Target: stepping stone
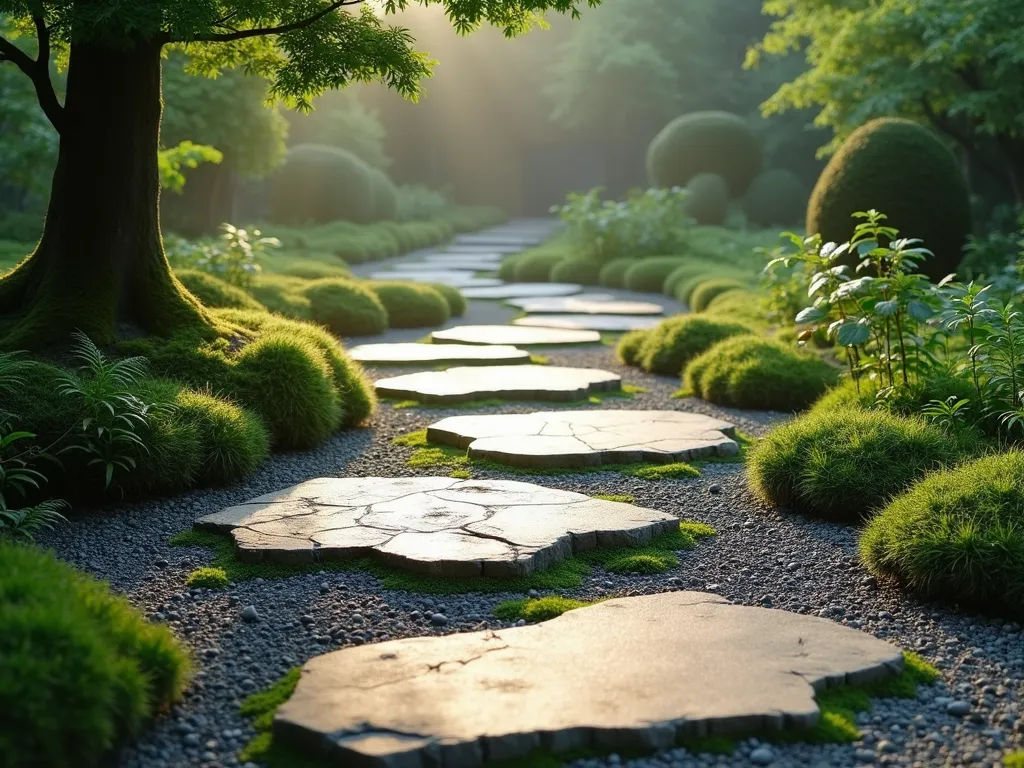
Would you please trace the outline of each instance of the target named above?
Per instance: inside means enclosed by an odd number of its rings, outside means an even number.
[[[664,307],[656,303],[648,302],[615,301],[613,296],[606,294],[583,294],[576,296],[553,298],[525,298],[509,300],[507,304],[517,307],[530,314],[592,314],[615,315],[664,315]]]
[[[464,292],[465,298],[480,299],[491,299],[495,300],[521,298],[566,296],[578,293],[582,290],[582,286],[577,284],[557,283],[505,283],[496,287],[474,287],[468,293]]]
[[[420,271],[400,272],[389,271],[371,273],[370,278],[374,280],[431,283],[442,283],[457,288],[475,288],[498,287],[504,285],[502,280],[495,278],[481,278],[475,277],[472,271]]]
[[[600,334],[594,331],[584,331],[543,328],[530,328],[507,325],[467,325],[434,332],[430,336],[433,343],[448,343],[525,346],[551,346],[596,343],[600,342]]]
[[[505,255],[518,253],[531,246],[528,245],[516,244],[492,244],[485,243],[481,244],[453,244],[446,246],[443,253],[448,254],[470,254],[474,255],[499,253]]]
[[[505,257],[504,254],[494,252],[492,253],[464,254],[437,253],[424,256],[424,261],[432,264],[447,263],[454,264],[467,263],[480,263],[484,262],[494,264],[500,264]]]
[[[488,246],[492,245],[501,246],[517,246],[524,248],[535,246],[542,242],[542,238],[532,234],[490,233],[484,233],[456,235],[454,242],[456,246]]]
[[[497,271],[500,267],[500,261],[495,261],[471,257],[467,259],[461,259],[457,261],[440,260],[434,261],[429,260],[397,263],[392,266],[394,272],[429,272],[437,270],[459,270],[472,272],[485,271]]]
[[[705,456],[733,456],[739,453],[734,424],[704,415],[677,411],[583,410],[579,411],[544,411],[527,414],[470,415],[449,417],[427,427],[427,438],[432,443],[449,445],[467,449],[470,458],[485,458],[508,465],[536,467],[572,467],[619,463],[688,461]]]
[[[378,396],[400,399],[411,399],[424,403],[456,403],[497,398],[512,400],[537,400],[563,402],[584,400],[592,393],[602,391],[620,391],[622,377],[611,372],[595,369],[549,366],[523,365],[510,368],[506,366],[487,366],[450,368],[444,371],[428,371],[378,380],[375,385]]]
[[[396,640],[347,648],[314,658],[304,665],[296,691],[275,715],[274,737],[311,754],[327,756],[335,766],[454,766],[476,768],[492,761],[521,759],[538,750],[562,753],[585,749],[613,752],[672,749],[682,739],[709,736],[736,736],[812,727],[820,717],[814,693],[839,684],[867,684],[897,675],[904,665],[900,649],[880,639],[822,618],[757,607],[733,605],[717,595],[697,592],[671,592],[614,599],[568,612],[552,620],[525,627]]]
[[[671,514],[521,482],[469,480],[438,477],[390,478],[317,478],[199,519],[195,527],[232,535],[238,556],[244,561],[298,564],[369,556],[401,569],[435,576],[513,578],[544,569],[583,550],[641,545],[678,527],[678,519]]]
[[[513,320],[514,325],[522,327],[543,327],[569,329],[592,330],[608,332],[620,332],[650,329],[660,324],[664,318],[650,316],[622,315],[573,314],[571,315],[533,315]]]
[[[491,346],[450,344],[427,344],[411,343],[382,343],[358,345],[347,350],[350,357],[358,362],[374,365],[407,365],[445,363],[455,365],[497,365],[528,364],[530,360],[530,353],[512,346],[500,345]]]

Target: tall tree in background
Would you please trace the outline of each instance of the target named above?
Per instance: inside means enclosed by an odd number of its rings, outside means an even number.
[[[197,74],[213,74],[226,67],[244,65],[250,73],[268,79],[271,95],[301,109],[323,90],[377,80],[413,99],[431,64],[404,29],[384,23],[368,6],[352,9],[358,0],[152,0],[126,3],[121,0],[0,0],[0,14],[5,20],[0,40],[0,66],[14,66],[30,80],[43,111],[61,138],[43,235],[34,253],[0,282],[0,347],[36,346],[63,341],[77,328],[102,341],[115,339],[121,324],[146,332],[166,335],[187,329],[216,334],[216,323],[172,278],[162,248],[158,211],[159,183],[157,162],[161,113],[161,58],[165,49],[185,48]],[[511,36],[528,31],[545,10],[576,14],[585,0],[414,0],[421,5],[439,5],[460,33],[489,22]],[[61,103],[50,78],[51,56],[68,60],[66,95]],[[395,13],[413,0],[382,0],[383,13]],[[30,46],[16,45],[17,37],[28,37]]]
[[[353,91],[349,89],[344,91],[331,91],[317,99],[314,111],[308,113],[292,111],[287,116],[290,127],[288,144],[292,145],[313,143],[338,147],[354,154],[371,167],[386,171],[392,162],[385,149],[386,131],[376,112],[367,108]]]

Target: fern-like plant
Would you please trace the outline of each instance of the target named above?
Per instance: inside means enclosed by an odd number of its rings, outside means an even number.
[[[42,531],[51,530],[59,523],[68,522],[61,512],[69,506],[65,501],[58,499],[50,499],[42,502],[34,506],[15,510],[0,508],[0,533],[10,538],[33,541],[36,534]]]

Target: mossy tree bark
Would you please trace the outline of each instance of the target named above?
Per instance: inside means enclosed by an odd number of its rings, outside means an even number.
[[[173,278],[162,247],[158,210],[159,196],[158,148],[161,113],[161,42],[137,40],[112,49],[92,42],[72,42],[64,105],[60,122],[60,147],[43,235],[34,253],[0,282],[0,348],[36,348],[64,342],[76,328],[100,342],[111,342],[124,330],[166,335],[192,328],[205,335],[213,332],[213,322],[204,309]]]

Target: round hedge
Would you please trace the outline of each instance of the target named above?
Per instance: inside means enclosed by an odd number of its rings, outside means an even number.
[[[956,270],[962,258],[962,249],[972,229],[969,191],[959,164],[943,143],[927,129],[909,120],[884,118],[869,122],[850,135],[826,166],[813,190],[807,210],[806,229],[808,233],[820,233],[825,241],[844,242],[852,236],[857,220],[850,217],[856,212],[875,209],[887,215],[886,225],[897,228],[901,237],[920,238],[935,255],[920,263],[919,271],[937,280]]]
[[[397,217],[398,199],[398,193],[394,183],[381,169],[371,168],[369,170],[372,186],[372,194],[373,210],[372,217],[374,221],[392,221]],[[413,250],[415,246],[404,249]]]
[[[703,399],[718,405],[758,410],[795,411],[808,407],[839,379],[838,369],[818,357],[772,340],[751,336],[740,336],[717,343],[689,362],[684,369],[684,388]]]
[[[712,261],[701,258],[686,257],[682,264],[676,267],[664,280],[661,291],[665,295],[675,297],[678,286],[683,282],[693,278],[713,275],[723,267]]]
[[[373,281],[367,285],[374,292],[387,311],[388,325],[393,328],[419,328],[443,325],[451,316],[448,302],[440,292],[426,285],[412,282]]]
[[[270,435],[261,418],[251,411],[208,394],[183,389],[173,401],[182,419],[195,427],[199,438],[200,454],[197,481],[204,485],[214,486],[225,485],[250,475],[269,456]]]
[[[762,152],[760,143],[745,120],[740,116],[725,112],[712,111],[692,113],[677,118],[664,127],[649,145],[647,156],[647,174],[652,185],[658,187],[686,186],[695,176],[704,173],[717,174],[724,179],[733,198],[742,196],[753,179],[762,169]]]
[[[362,160],[347,151],[332,147],[312,144],[302,144],[289,149],[285,162],[269,181],[269,199],[271,220],[277,223],[300,225],[312,223],[319,224],[340,220],[363,224],[371,223],[375,219],[374,182],[369,168]]]
[[[190,670],[189,652],[167,627],[149,623],[125,598],[112,594],[108,586],[79,571],[39,548],[12,543],[0,537],[0,672],[0,752],[3,765],[16,767],[87,768],[103,764],[117,745],[138,734],[146,722],[177,700],[186,685]]]
[[[690,196],[687,202],[687,213],[700,225],[720,225],[724,223],[729,213],[729,190],[726,181],[716,173],[699,173],[688,182],[687,186]]]
[[[689,302],[690,309],[695,312],[703,312],[714,299],[723,293],[748,287],[745,283],[736,279],[723,277],[704,281],[696,286],[690,295]]]
[[[643,292],[660,293],[666,279],[673,271],[687,261],[686,257],[676,256],[656,256],[634,260],[625,273],[623,279],[624,287],[632,291]]]
[[[648,335],[649,331],[645,329],[629,331],[621,337],[616,348],[616,353],[620,361],[627,365],[639,366],[639,354]]]
[[[498,271],[498,278],[507,282],[515,281],[515,272],[518,262],[525,255],[524,251],[516,254],[506,256],[501,262]]]
[[[765,314],[762,308],[764,299],[761,295],[747,289],[731,289],[717,295],[708,304],[704,311],[704,315],[716,315],[722,318],[726,318],[757,325],[765,324]]]
[[[601,286],[613,288],[625,288],[625,275],[629,268],[636,264],[636,259],[630,258],[619,258],[605,263],[602,267],[599,273],[599,282]]]
[[[226,308],[260,310],[265,308],[262,304],[242,289],[205,272],[198,270],[185,269],[174,272],[175,276],[182,285],[205,306],[213,308]]]
[[[748,478],[754,493],[766,502],[823,517],[853,522],[869,515],[930,472],[955,464],[963,457],[963,449],[939,429],[916,417],[903,417],[883,411],[850,408],[840,411],[814,411],[776,428],[751,448],[747,463]]]
[[[689,361],[716,343],[736,335],[752,333],[751,328],[745,324],[693,315],[680,315],[666,320],[647,332],[637,352],[631,356],[641,368],[649,372],[677,376]],[[628,353],[620,348],[619,355],[625,361]]]
[[[383,303],[375,292],[363,284],[350,280],[334,278],[327,278],[307,283],[302,292],[303,297],[309,301],[311,319],[325,326],[339,336],[358,336],[378,334],[386,330],[389,324],[389,316]]]
[[[551,280],[552,269],[558,264],[567,259],[567,253],[559,249],[546,249],[543,248],[522,253],[516,261],[513,270],[513,281],[518,282],[547,282]]]
[[[445,284],[431,283],[427,286],[437,291],[442,295],[448,304],[451,317],[463,317],[467,308],[467,301],[461,292],[456,288]]]
[[[1024,611],[1024,471],[1024,453],[1013,451],[1003,454],[989,456],[948,471],[932,474],[890,503],[869,521],[860,542],[860,555],[865,565],[875,574],[895,577],[901,584],[928,597],[1020,612]]]
[[[582,257],[573,257],[555,264],[550,273],[551,282],[561,282],[585,285],[599,285],[602,263],[594,260]]]
[[[808,193],[804,183],[792,172],[787,169],[771,169],[757,176],[748,189],[743,201],[744,211],[750,223],[763,228],[793,226],[805,220],[807,208]]]

